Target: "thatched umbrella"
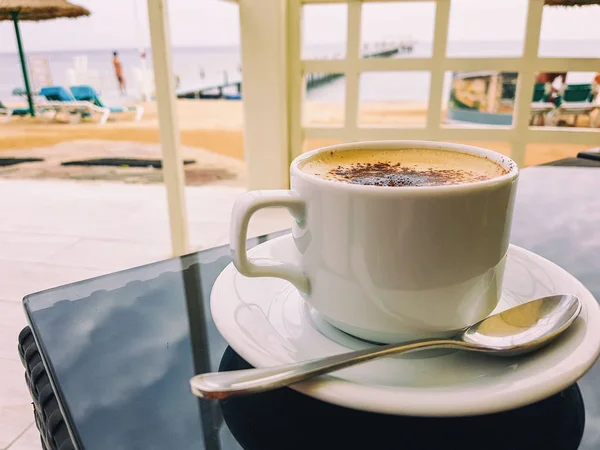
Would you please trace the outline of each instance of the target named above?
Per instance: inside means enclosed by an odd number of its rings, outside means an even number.
[[[595,5],[600,5],[600,0],[545,0],[545,5],[558,6],[574,6]]]
[[[16,37],[26,91],[31,115],[35,115],[33,100],[29,80],[28,72],[22,44],[18,22],[23,20],[32,21],[37,21],[48,20],[58,18],[74,18],[82,16],[86,16],[90,14],[88,10],[80,6],[72,4],[65,0],[0,0],[0,21],[10,20],[14,22]]]

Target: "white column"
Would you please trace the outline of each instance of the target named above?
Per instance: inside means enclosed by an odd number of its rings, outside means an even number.
[[[361,38],[360,34],[362,17],[362,2],[353,1],[348,3],[347,50],[346,60],[347,68],[345,78],[346,87],[345,98],[345,131],[350,141],[357,141],[356,137],[358,126],[358,119],[360,80],[360,74],[358,65],[361,57],[360,52],[360,44]]]
[[[253,189],[287,188],[289,184],[289,164],[291,163],[289,141],[287,85],[286,0],[239,0],[243,83],[242,91],[244,110],[244,136],[245,156],[248,174],[248,188]]]
[[[429,101],[427,119],[427,128],[432,140],[437,140],[440,133],[441,121],[442,98],[445,72],[442,68],[446,55],[449,20],[450,8],[450,0],[441,0],[436,3],[435,24],[433,47],[433,53],[432,57],[434,70],[430,74],[430,84]]]
[[[184,177],[180,146],[180,142],[175,91],[175,82],[172,69],[172,63],[169,24],[166,0],[148,0],[148,8],[156,94],[161,144],[163,156],[163,173],[167,194],[173,255],[180,255],[186,253],[188,249],[188,240],[187,217],[184,190]]]
[[[525,161],[526,148],[528,141],[529,125],[534,84],[540,37],[540,33],[543,15],[544,0],[529,0],[526,24],[526,30],[523,53],[523,65],[518,75],[516,96],[514,104],[513,127],[515,131],[515,136],[511,150],[511,157],[520,167],[524,167]]]
[[[287,0],[287,72],[288,110],[289,114],[288,121],[288,125],[290,157],[292,159],[300,155],[303,150],[304,138],[304,127],[302,114],[304,105],[303,104],[306,94],[304,73],[301,64],[301,37],[302,5],[301,0]]]

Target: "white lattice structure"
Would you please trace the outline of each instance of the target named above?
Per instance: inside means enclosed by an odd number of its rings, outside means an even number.
[[[452,0],[378,0],[378,2],[434,2],[436,7],[432,57],[426,58],[385,59],[381,58],[364,59],[359,56],[362,5],[370,0],[237,0],[240,15],[245,127],[244,134],[246,159],[250,189],[287,188],[289,183],[288,169],[291,160],[302,152],[304,141],[308,139],[330,139],[344,141],[395,139],[412,139],[446,141],[502,141],[510,143],[512,157],[522,166],[527,143],[562,143],[600,145],[600,130],[541,127],[530,127],[529,122],[535,72],[597,72],[600,64],[597,59],[573,58],[542,58],[538,55],[544,0],[527,0],[526,30],[522,56],[509,58],[452,58],[446,56],[450,8]],[[167,0],[148,0],[150,25],[164,164],[174,255],[187,252],[188,239],[179,138],[171,65]],[[446,71],[476,71],[481,70],[510,71],[519,72],[512,127],[444,125],[441,116],[444,75]],[[429,105],[426,125],[419,128],[391,128],[359,127],[357,123],[360,73],[367,72],[428,71],[430,75]],[[339,60],[301,60],[301,23],[304,4],[346,3],[348,12],[346,58]],[[304,94],[304,75],[309,73],[341,73],[346,76],[345,121],[342,127],[306,127],[301,123]]]
[[[242,56],[244,79],[244,100],[246,127],[245,147],[251,189],[287,187],[287,171],[290,160],[301,153],[305,139],[330,139],[346,141],[393,139],[416,139],[446,141],[501,141],[510,143],[512,157],[520,164],[524,163],[526,144],[536,142],[600,145],[600,136],[597,129],[577,129],[528,126],[535,72],[596,72],[600,66],[597,59],[575,58],[543,58],[538,55],[544,0],[529,0],[523,52],[520,57],[502,58],[452,58],[446,56],[446,51],[451,0],[382,0],[387,2],[427,1],[436,3],[433,49],[431,58],[364,59],[359,56],[362,5],[370,0],[239,0],[241,24]],[[444,76],[446,71],[476,71],[481,70],[514,71],[519,73],[512,127],[444,124],[441,116]],[[415,128],[364,127],[357,124],[360,73],[369,71],[430,71],[429,107],[425,127]],[[339,60],[301,60],[301,23],[303,5],[316,3],[346,3],[348,8],[348,30],[346,58]],[[301,118],[304,83],[304,75],[309,73],[344,73],[346,86],[345,107],[345,124],[341,127],[303,127]]]

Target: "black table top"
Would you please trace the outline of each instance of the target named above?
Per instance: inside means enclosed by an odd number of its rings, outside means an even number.
[[[194,374],[218,369],[229,370],[248,366],[227,346],[212,322],[208,306],[210,290],[217,276],[230,261],[228,245],[30,295],[24,301],[29,320],[76,445],[88,449],[231,449],[353,448],[452,449],[460,447],[490,449],[600,449],[600,362],[578,384],[542,402],[505,413],[477,417],[444,419],[389,416],[360,412],[320,402],[287,389],[219,403],[198,399],[190,393],[189,380]],[[550,166],[525,169],[521,174],[511,242],[550,259],[575,275],[600,300],[600,169]],[[283,232],[250,240],[253,246]]]

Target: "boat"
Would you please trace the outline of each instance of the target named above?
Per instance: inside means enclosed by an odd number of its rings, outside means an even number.
[[[446,123],[471,123],[486,125],[499,125],[508,126],[512,125],[512,116],[516,92],[517,72],[479,71],[475,72],[454,72],[452,80]]]

